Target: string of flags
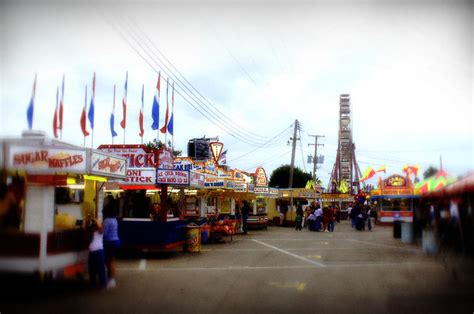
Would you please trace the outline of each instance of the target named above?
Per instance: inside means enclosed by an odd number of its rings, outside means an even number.
[[[359,180],[359,182],[363,182],[373,177],[378,173],[382,172],[386,173],[386,166],[384,165],[375,170],[370,166],[368,166],[363,175]],[[414,174],[415,177],[418,176],[419,170],[419,165],[407,165],[402,168],[402,171],[407,175]]]
[[[153,122],[151,126],[151,130],[157,130],[157,137],[159,133],[174,135],[174,90],[175,92],[174,81],[171,85],[171,112],[170,112],[168,96],[170,86],[169,77],[166,81],[166,109],[164,123],[160,128],[160,95],[161,73],[159,72],[155,91],[152,104],[151,115]],[[84,146],[86,137],[92,134],[92,144],[95,124],[96,73],[94,72],[92,81],[89,107],[88,104],[88,85],[85,86],[85,95],[83,107],[80,118],[80,126],[84,140]],[[64,108],[65,104],[64,100],[65,92],[65,76],[63,73],[61,88],[57,85],[56,94],[56,100],[54,108],[52,128],[54,137],[62,139]],[[35,74],[31,97],[26,112],[28,126],[29,130],[33,130],[35,100],[37,80],[37,74]],[[122,119],[119,126],[124,130],[124,144],[125,142],[125,132],[127,124],[127,107],[128,85],[128,72],[127,70],[125,81],[122,102]],[[145,109],[145,87],[142,83],[141,102],[138,119],[139,131],[138,135],[140,136],[143,143],[143,137],[145,133],[144,121]],[[115,129],[115,112],[116,86],[114,83],[112,108],[109,121],[111,138],[113,143],[115,137],[118,135]],[[89,130],[87,125],[89,123]]]

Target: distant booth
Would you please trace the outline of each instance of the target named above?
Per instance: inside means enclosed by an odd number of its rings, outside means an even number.
[[[419,205],[420,195],[416,193],[412,182],[409,176],[404,176],[396,174],[383,180],[379,178],[378,188],[371,191],[371,200],[377,202],[378,220],[381,224],[392,224],[394,221],[413,222],[414,210]]]
[[[322,190],[320,186],[316,186],[313,188],[308,188],[278,189],[278,197],[276,200],[276,208],[270,213],[272,224],[279,225],[293,225],[296,217],[296,211],[298,204],[302,204],[303,210],[310,205],[312,201],[320,201],[322,194],[321,195]],[[291,200],[293,200],[293,206],[291,206]]]
[[[0,183],[2,187],[0,219],[0,271],[36,273],[45,278],[64,277],[72,277],[86,270],[89,242],[85,227],[89,218],[102,218],[101,211],[104,200],[104,184],[110,179],[125,179],[127,171],[126,159],[96,150],[73,145],[60,141],[47,138],[41,132],[28,132],[18,139],[0,139]]]
[[[351,194],[347,193],[322,193],[321,196],[321,205],[322,207],[329,206],[334,206],[339,208],[340,209],[341,219],[344,220],[348,218],[348,209],[354,200],[354,198]]]

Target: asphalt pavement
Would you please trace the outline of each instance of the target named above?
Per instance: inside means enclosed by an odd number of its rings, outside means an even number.
[[[419,244],[406,244],[393,237],[391,227],[376,227],[374,231],[359,232],[352,229],[348,221],[337,224],[334,233],[302,231],[280,227],[270,227],[266,230],[250,231],[248,235],[235,235],[232,242],[203,245],[200,253],[188,253],[180,252],[166,253],[146,252],[120,258],[117,263],[117,288],[109,290],[93,290],[84,282],[73,281],[59,282],[47,287],[31,285],[27,282],[16,281],[22,288],[13,288],[4,280],[0,300],[0,313],[212,313],[474,313],[474,269],[471,261],[450,253],[443,253],[433,256],[423,253]]]

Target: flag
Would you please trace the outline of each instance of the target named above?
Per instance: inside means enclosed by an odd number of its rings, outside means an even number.
[[[227,150],[225,150],[225,151],[221,153],[220,158],[219,156],[218,164],[226,164],[226,158]]]
[[[172,90],[172,107],[171,116],[168,123],[168,128],[167,128],[169,133],[173,136],[173,127],[174,109],[174,83],[173,81]]]
[[[94,110],[95,92],[95,71],[94,73],[92,85],[92,91],[91,100],[88,113],[88,118],[90,122],[91,129],[93,130],[94,128]]]
[[[377,172],[382,172],[386,173],[386,166],[384,165],[380,167],[376,172],[379,173]]]
[[[83,109],[80,121],[82,133],[83,133],[84,137],[88,136],[89,134],[86,127],[86,118],[87,100],[87,87],[86,85],[85,92],[85,100]]]
[[[167,104],[165,116],[165,122],[163,126],[160,130],[160,132],[166,134],[167,130],[168,120],[169,111],[168,100],[168,95],[169,81],[167,77],[167,81],[166,98],[166,102]]]
[[[63,74],[62,88],[61,97],[59,104],[59,123],[58,128],[61,130],[63,130],[63,119],[64,101],[64,93],[65,79],[65,75]]]
[[[371,166],[368,166],[368,167],[364,173],[364,175],[360,178],[359,182],[363,182],[371,178],[375,175],[376,172],[374,170]]]
[[[58,111],[59,93],[59,86],[57,89],[56,99],[56,103],[54,112],[53,123],[53,133],[55,138],[58,138],[58,128],[59,130],[58,121]]]
[[[159,127],[159,108],[160,88],[160,71],[158,74],[158,78],[155,95],[154,96],[152,108],[152,116],[153,122],[152,126],[151,126],[153,130],[157,130]]]
[[[419,168],[419,166],[417,165],[413,166],[407,165],[403,167],[402,170],[404,172],[408,175],[410,175],[412,173],[416,176],[414,177],[418,176]]]
[[[128,70],[126,73],[126,79],[124,89],[124,93],[122,102],[123,106],[123,118],[121,122],[120,123],[121,126],[124,130],[126,127],[126,113],[127,99],[128,81]]]
[[[32,95],[27,110],[27,119],[29,130],[33,129],[32,128],[33,123],[34,105],[34,101],[36,88],[37,74],[35,74],[34,82],[33,86]]]
[[[115,131],[114,128],[114,119],[115,101],[115,94],[116,88],[114,83],[114,91],[113,102],[113,106],[110,118],[110,124],[111,136],[114,137],[118,135]]]
[[[144,99],[144,83],[142,86],[142,97],[141,95],[142,104],[139,115],[139,123],[140,131],[139,136],[142,137],[143,137],[144,133],[143,122],[143,117]]]

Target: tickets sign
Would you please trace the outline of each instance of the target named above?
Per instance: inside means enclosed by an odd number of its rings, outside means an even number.
[[[149,168],[157,166],[157,161],[153,152],[149,152],[146,150],[146,146],[142,145],[102,145],[98,147],[101,151],[115,155],[118,155],[126,158],[128,168]]]
[[[157,176],[156,174],[157,182],[158,184],[181,185],[183,185],[188,186],[190,181],[189,180],[189,171],[182,170],[164,169],[157,169]]]

